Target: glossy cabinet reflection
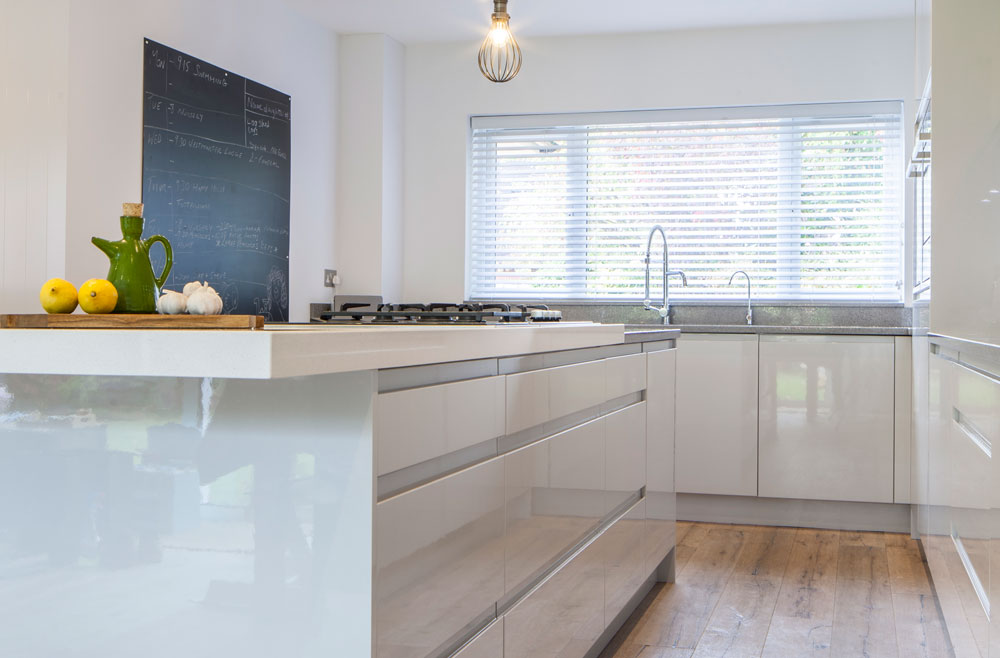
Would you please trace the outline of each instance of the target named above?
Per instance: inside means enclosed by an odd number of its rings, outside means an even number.
[[[594,361],[515,374],[506,376],[506,433],[511,434],[601,404],[605,399],[605,360]]]
[[[643,546],[644,536],[645,501],[641,500],[634,504],[624,516],[617,520],[602,536],[600,540],[605,562],[605,617],[608,623],[622,612],[633,595],[640,587],[649,572],[645,567]]]
[[[869,336],[760,336],[760,433],[759,496],[769,497],[892,503],[893,499],[894,440],[894,342],[891,337]]]
[[[646,478],[646,402],[641,402],[605,416],[606,449],[606,511],[611,512],[635,496],[645,484]]]
[[[504,457],[506,474],[506,514],[507,532],[505,564],[505,592],[516,592],[537,577],[544,568],[564,552],[586,536],[608,512],[605,490],[605,420],[600,418],[508,454]]]
[[[681,342],[677,358],[676,443],[676,491],[686,493],[720,494],[757,496],[757,404],[757,335],[686,334]]]
[[[489,377],[438,385],[415,388],[380,394],[376,402],[376,454],[379,476],[387,473],[504,435],[505,420],[505,377]]]
[[[0,655],[21,658],[104,658],[226,656],[261,658],[369,654],[371,645],[371,541],[358,540],[357,528],[370,528],[372,499],[371,407],[375,389],[372,372],[271,381],[0,375]]]
[[[377,654],[379,658],[422,658],[444,646],[466,626],[490,611],[503,594],[504,536],[504,464],[502,458],[496,458],[378,503],[376,510],[376,618]]]
[[[605,569],[601,538],[597,539],[506,613],[504,617],[504,658],[584,658],[605,628]]]

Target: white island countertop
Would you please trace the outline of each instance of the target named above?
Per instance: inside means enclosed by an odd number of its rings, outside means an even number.
[[[608,325],[585,322],[563,322],[548,324],[509,324],[482,326],[392,326],[270,325],[258,331],[192,330],[0,329],[0,374],[37,374],[271,379],[469,360],[618,344],[624,342],[624,325]]]

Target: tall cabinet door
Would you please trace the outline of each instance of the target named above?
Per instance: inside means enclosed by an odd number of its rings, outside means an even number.
[[[760,341],[760,433],[759,496],[770,497],[893,503],[894,433],[894,338],[879,336],[761,336]]]
[[[676,496],[674,488],[675,410],[674,406],[677,353],[677,348],[647,353],[646,422],[646,535],[644,541],[646,556],[646,574],[656,569],[674,547],[676,538]]]
[[[677,361],[676,434],[676,491],[686,493],[719,494],[757,496],[757,336],[734,334],[686,334],[679,343]]]

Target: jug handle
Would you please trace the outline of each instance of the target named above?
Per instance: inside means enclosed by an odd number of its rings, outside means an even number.
[[[166,258],[164,267],[159,277],[154,278],[158,288],[162,288],[166,281],[172,267],[173,261],[172,249],[168,240],[163,235],[154,235],[143,241],[145,249],[148,252],[153,243],[159,242],[163,244],[165,251]]]

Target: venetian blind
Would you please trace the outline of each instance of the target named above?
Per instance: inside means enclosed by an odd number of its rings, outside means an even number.
[[[473,118],[469,170],[470,210],[467,295],[472,299],[541,299],[640,300],[643,296],[645,249],[650,228],[661,224],[668,236],[670,268],[686,271],[690,287],[671,281],[672,299],[734,299],[744,294],[741,285],[727,286],[732,271],[745,269],[753,279],[755,298],[777,300],[900,301],[902,284],[903,218],[902,195],[904,171],[900,102],[842,104]],[[662,245],[658,237],[654,242],[653,281],[657,292]]]

